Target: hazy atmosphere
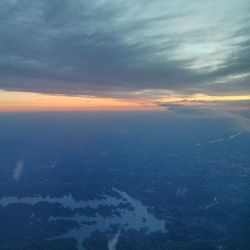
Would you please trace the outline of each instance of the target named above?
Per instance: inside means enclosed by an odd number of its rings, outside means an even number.
[[[250,250],[250,13],[250,0],[244,0],[71,0],[0,0],[0,250]]]

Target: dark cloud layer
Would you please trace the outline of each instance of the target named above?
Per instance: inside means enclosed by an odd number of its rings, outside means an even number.
[[[0,89],[7,90],[28,91],[63,94],[88,94],[100,96],[106,96],[127,94],[148,89],[156,89],[173,90],[182,92],[221,92],[242,93],[250,90],[250,21],[248,17],[250,4],[247,0],[213,1],[209,4],[204,1],[177,1],[173,3],[161,0],[155,1],[143,0],[139,1],[105,0],[85,1],[77,0],[1,0],[0,8]]]

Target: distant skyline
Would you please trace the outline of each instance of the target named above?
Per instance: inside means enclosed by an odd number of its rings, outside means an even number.
[[[95,0],[91,1],[73,0],[2,0],[0,6],[0,111],[39,111],[70,110],[155,110],[170,109],[176,106],[188,106],[194,108],[202,108],[238,110],[250,109],[250,4],[249,0],[173,1],[159,0],[155,1],[141,0]]]

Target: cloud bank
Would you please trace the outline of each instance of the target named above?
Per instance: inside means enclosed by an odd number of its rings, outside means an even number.
[[[152,95],[161,91],[172,91],[183,93],[232,93],[236,94],[249,91],[250,73],[250,4],[249,0],[215,1],[191,1],[181,0],[177,1],[119,0],[98,0],[92,1],[70,0],[1,0],[0,7],[0,89],[5,90],[39,92],[72,95],[89,95],[111,97],[118,97],[122,96],[133,97],[135,93],[151,90]]]

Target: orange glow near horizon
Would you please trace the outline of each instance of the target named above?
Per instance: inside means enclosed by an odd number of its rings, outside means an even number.
[[[190,96],[178,95],[171,95],[159,98],[142,98],[132,99],[104,98],[88,96],[77,96],[55,95],[37,93],[4,91],[0,91],[0,112],[25,112],[48,111],[88,111],[93,110],[127,111],[135,111],[139,110],[143,111],[152,110],[165,110],[166,108],[156,104],[158,103],[173,104],[180,104],[180,105],[197,107],[201,106],[212,107],[216,107],[219,103],[236,101],[250,101],[250,95],[224,96],[212,96],[198,93]],[[238,107],[235,109],[249,109],[249,107]]]
[[[210,103],[217,101],[250,101],[250,95],[235,95],[215,96],[216,95],[211,96],[209,95],[198,93],[193,95],[186,97],[188,96],[183,96],[179,95],[167,97],[160,98],[159,101],[164,102],[172,102],[170,103],[177,102],[190,102],[194,101],[201,102],[212,102]]]
[[[163,103],[168,104],[175,104],[197,108],[221,108],[227,110],[250,110],[250,106],[249,105],[239,106],[234,107],[233,105],[229,106],[227,105],[230,104],[234,103],[236,104],[240,102],[250,102],[250,95],[233,95],[217,96],[213,95],[213,96],[208,95],[199,93],[198,93],[188,96],[180,96],[182,95],[171,96],[160,98],[157,100],[159,103]]]
[[[109,98],[105,98],[78,96],[51,95],[47,94],[22,92],[0,91],[0,112],[22,112],[45,111],[77,111],[100,110],[153,110],[158,110],[162,108],[154,104],[150,104],[141,103],[137,100],[130,100]]]

